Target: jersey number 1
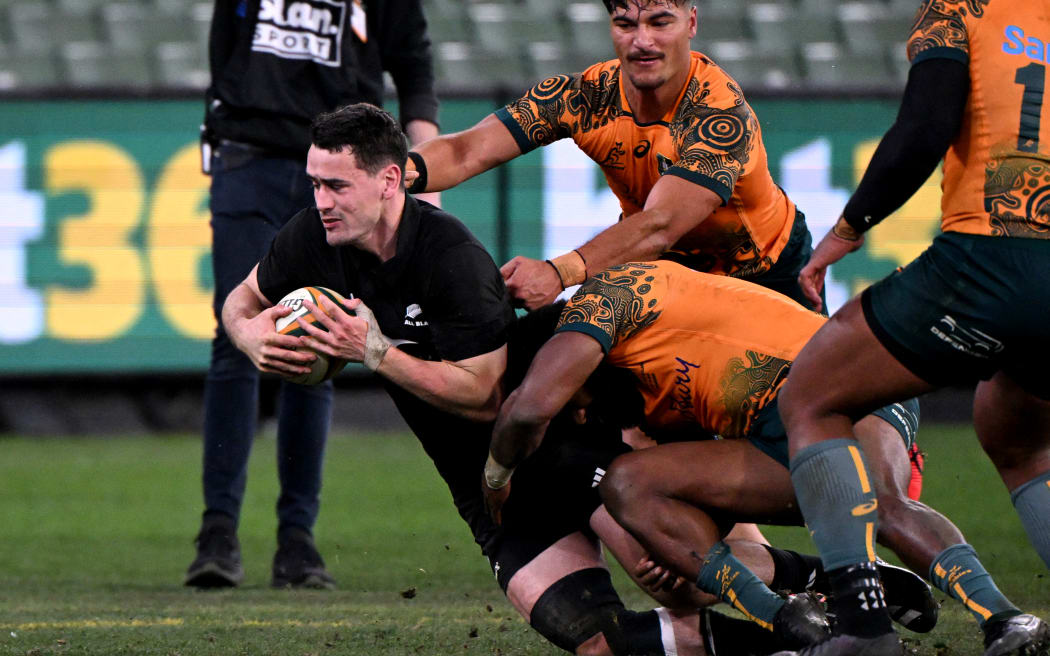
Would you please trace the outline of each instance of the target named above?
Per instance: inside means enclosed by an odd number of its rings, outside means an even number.
[[[1015,83],[1023,85],[1024,89],[1020,111],[1020,117],[1017,148],[1021,151],[1034,153],[1038,151],[1039,137],[1044,90],[1045,68],[1043,64],[1032,63],[1017,69],[1015,76]]]

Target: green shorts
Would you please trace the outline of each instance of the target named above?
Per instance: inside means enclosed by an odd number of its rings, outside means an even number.
[[[940,234],[923,254],[903,269],[866,289],[861,298],[864,315],[873,333],[892,355],[914,374],[935,386],[963,385],[987,379],[1001,369],[1027,391],[1043,398],[1050,398],[1050,256],[1050,240],[980,236],[949,232]]]
[[[779,415],[777,400],[774,401],[761,410],[753,422],[747,438],[754,446],[787,468],[789,467],[788,441],[785,429]],[[906,450],[910,449],[915,441],[920,419],[920,412],[918,400],[914,398],[906,401],[885,406],[871,413],[887,422],[900,434]]]

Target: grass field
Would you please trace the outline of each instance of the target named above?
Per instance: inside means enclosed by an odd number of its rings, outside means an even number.
[[[200,515],[200,443],[194,435],[117,438],[0,438],[0,654],[161,654],[165,655],[282,654],[561,654],[533,633],[505,601],[452,505],[446,490],[413,438],[402,434],[333,436],[329,445],[321,517],[316,528],[319,546],[340,586],[336,592],[275,591],[268,588],[270,559],[274,548],[276,481],[273,440],[262,438],[254,450],[240,535],[246,570],[246,584],[233,591],[199,592],[181,587],[181,577],[193,554],[192,540]],[[966,533],[1005,592],[1025,609],[1050,617],[1050,590],[1043,566],[1030,548],[999,480],[981,453],[968,427],[923,427],[922,446],[930,454],[925,500],[949,514]],[[950,600],[943,606],[941,624],[929,635],[906,634],[915,654],[940,656],[981,654],[976,624]],[[767,533],[780,545],[812,550],[803,529],[772,529]],[[629,587],[620,574],[617,580],[629,607],[648,608],[642,595]]]

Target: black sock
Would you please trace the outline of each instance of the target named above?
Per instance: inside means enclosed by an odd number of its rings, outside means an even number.
[[[875,637],[892,631],[891,621],[887,610],[875,563],[866,562],[829,571],[828,575],[833,593],[829,605],[835,614],[837,623],[836,632],[861,637]]]
[[[705,649],[709,656],[767,656],[786,649],[784,642],[774,633],[761,627],[753,621],[729,617],[709,609],[701,612],[701,631]]]
[[[827,579],[819,556],[803,554],[794,551],[780,549],[768,545],[764,545],[774,564],[774,574],[769,587],[775,591],[787,591],[793,593],[803,592],[809,589],[813,589],[826,594],[828,590]]]

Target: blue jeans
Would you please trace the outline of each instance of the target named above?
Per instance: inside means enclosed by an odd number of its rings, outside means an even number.
[[[224,299],[264,256],[277,232],[298,211],[313,204],[312,189],[302,161],[269,156],[238,145],[217,146],[212,157],[211,205],[215,291],[214,311],[219,318]],[[212,346],[211,359],[205,386],[203,476],[205,515],[222,514],[238,520],[244,493],[248,460],[257,425],[260,371],[231,343],[220,322]],[[309,387],[282,382],[278,402],[277,462],[281,491],[276,505],[280,529],[295,526],[311,531],[318,512],[324,450],[329,427],[332,395],[331,383]]]

